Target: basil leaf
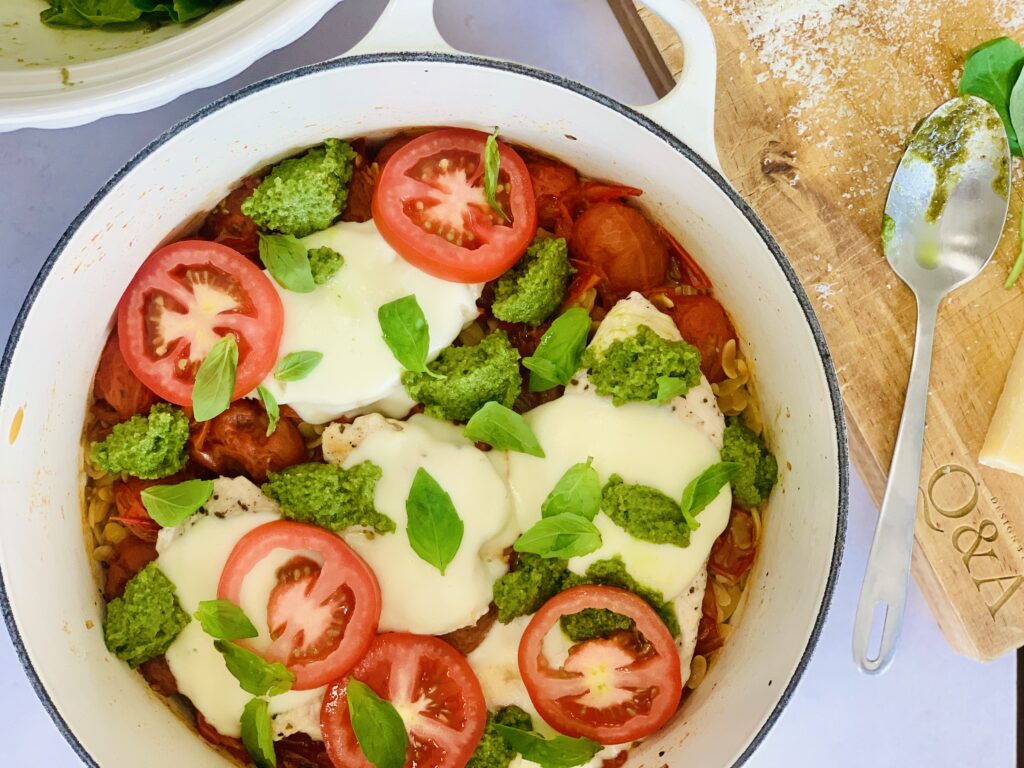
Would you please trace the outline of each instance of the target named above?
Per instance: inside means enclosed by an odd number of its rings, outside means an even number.
[[[489,401],[471,417],[464,430],[465,436],[471,440],[485,443],[498,450],[510,450],[544,458],[545,454],[536,437],[521,415],[494,401]]]
[[[392,704],[378,696],[369,686],[355,679],[350,679],[347,685],[347,701],[353,731],[364,756],[377,768],[401,768],[405,765],[409,741],[403,720]]]
[[[236,644],[216,639],[213,645],[224,657],[228,670],[238,681],[243,690],[255,696],[267,695],[272,696],[286,692],[291,689],[295,681],[295,675],[279,662],[270,663],[258,655]]]
[[[1012,153],[1021,156],[1021,144],[1010,118],[1009,106],[1012,92],[1024,66],[1024,49],[1015,41],[1007,37],[1002,37],[984,43],[968,53],[959,85],[959,94],[978,96],[988,101],[996,108],[1005,125]]]
[[[426,470],[420,467],[415,474],[406,502],[408,539],[411,547],[421,559],[437,568],[442,575],[457,553],[464,534],[464,525],[455,508],[449,495]]]
[[[280,412],[278,403],[272,393],[264,385],[257,385],[257,393],[265,408],[268,418],[268,425],[266,435],[268,438],[276,430],[280,417]]]
[[[226,410],[230,405],[235,387],[238,358],[238,345],[233,335],[229,334],[220,338],[213,346],[198,368],[192,393],[193,413],[194,419],[198,422],[210,420]]]
[[[658,390],[654,399],[655,403],[664,404],[679,396],[684,395],[689,391],[690,387],[685,380],[675,377],[661,376],[656,379],[658,386]]]
[[[574,464],[562,476],[542,504],[541,513],[543,518],[552,517],[566,513],[573,513],[592,521],[600,508],[602,486],[598,473],[592,466],[593,457],[588,457],[587,462]]]
[[[526,731],[495,723],[494,727],[510,747],[520,754],[525,760],[537,763],[543,768],[574,768],[590,761],[603,747],[598,743],[586,738],[573,738],[558,734],[548,740],[533,731]]]
[[[276,768],[276,757],[268,702],[261,698],[254,698],[245,705],[241,717],[241,734],[242,742],[257,768]]]
[[[507,222],[511,220],[496,199],[497,189],[500,167],[500,150],[497,142],[498,128],[486,139],[484,154],[484,191],[486,199],[491,208]]]
[[[513,547],[515,551],[535,554],[547,558],[567,559],[588,554],[597,550],[602,545],[602,539],[599,531],[592,521],[580,515],[572,513],[563,513],[555,516],[543,518],[522,534]]]
[[[529,390],[534,392],[547,390],[555,386],[567,384],[579,369],[592,321],[586,309],[576,307],[568,310],[558,317],[544,334],[534,354],[524,359],[523,364],[531,373],[529,384]]]
[[[269,273],[281,287],[299,293],[311,293],[316,287],[309,260],[307,248],[293,235],[274,234],[270,235],[260,234],[259,247],[260,258]]]
[[[179,525],[193,515],[205,504],[213,493],[213,480],[195,480],[184,481],[173,485],[155,485],[143,489],[140,494],[143,505],[150,517],[162,527],[173,527]]]
[[[220,640],[232,640],[252,638],[257,637],[259,633],[242,609],[229,600],[201,600],[194,616],[199,622],[204,632],[215,639]]]
[[[42,22],[54,26],[87,27],[102,27],[107,24],[131,22],[139,19],[143,9],[136,7],[132,0],[49,0],[50,8],[41,12],[40,17]]]
[[[324,356],[322,352],[314,351],[297,351],[285,355],[278,364],[273,375],[278,381],[285,382],[297,381],[305,378],[318,366]]]
[[[398,362],[407,370],[444,378],[428,370],[426,363],[429,347],[429,332],[426,318],[414,294],[383,304],[378,310],[378,319],[385,342]]]
[[[695,530],[700,527],[695,516],[716,498],[723,487],[734,478],[742,466],[739,462],[719,462],[709,467],[703,471],[686,486],[683,492],[680,506],[684,518],[691,530]]]
[[[1017,79],[1009,100],[1008,111],[1010,122],[1018,140],[1018,144],[1024,142],[1024,70],[1022,70]]]

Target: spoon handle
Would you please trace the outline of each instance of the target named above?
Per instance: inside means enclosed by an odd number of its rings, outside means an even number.
[[[927,397],[934,335],[939,299],[934,297],[918,298],[918,313],[915,345],[905,402],[887,482],[868,562],[855,620],[853,643],[854,660],[863,672],[874,674],[884,671],[892,660],[902,627],[913,547],[919,483],[920,479]],[[880,630],[874,625],[881,622]]]

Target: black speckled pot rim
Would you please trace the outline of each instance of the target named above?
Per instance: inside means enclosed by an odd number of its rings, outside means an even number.
[[[740,766],[753,754],[777,720],[794,692],[809,662],[827,617],[841,564],[848,514],[849,484],[846,426],[838,382],[825,338],[808,298],[788,260],[764,224],[727,181],[696,152],[658,124],[632,108],[579,83],[560,76],[515,63],[461,54],[399,52],[348,57],[302,67],[257,82],[219,99],[176,124],[140,151],[102,187],[67,229],[48,256],[30,289],[15,321],[0,364],[0,399],[3,394],[14,353],[30,311],[51,270],[84,220],[125,176],[162,145],[204,118],[251,94],[312,74],[336,69],[391,62],[423,62],[461,65],[501,71],[546,82],[590,99],[639,124],[698,167],[732,202],[740,213],[754,228],[786,277],[814,339],[828,386],[836,429],[839,500],[831,564],[818,614],[805,649],[794,673],[775,707],[749,745],[733,765]],[[98,766],[61,714],[34,667],[15,621],[0,569],[0,609],[19,659],[37,695],[58,729],[82,761],[89,766]]]

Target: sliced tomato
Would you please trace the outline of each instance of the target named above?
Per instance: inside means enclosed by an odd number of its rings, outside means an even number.
[[[264,649],[240,642],[269,661],[283,663],[296,675],[295,690],[316,688],[342,676],[361,658],[373,640],[381,612],[381,594],[377,580],[369,566],[337,535],[315,526],[288,521],[275,521],[254,529],[239,540],[224,566],[218,587],[218,597],[238,604],[246,579],[256,566],[275,550],[293,551],[296,555],[277,571],[277,583],[268,597],[267,621],[271,643]]]
[[[602,744],[621,744],[648,736],[662,727],[677,709],[682,691],[679,659],[671,633],[644,600],[625,590],[600,586],[581,586],[564,591],[550,600],[536,613],[524,632],[518,655],[519,670],[534,705],[541,716],[552,728],[566,735],[590,738]],[[562,666],[555,668],[547,658],[543,642],[563,616],[576,614],[586,609],[606,609],[634,620],[635,630],[574,644]]]
[[[222,476],[235,476],[243,474],[258,483],[265,481],[269,472],[275,472],[309,459],[304,439],[295,424],[287,418],[282,418],[273,433],[267,436],[268,419],[264,407],[255,400],[243,399],[235,402],[224,412],[210,420],[193,424],[188,445],[190,456],[201,465]]]
[[[673,306],[662,310],[672,317],[681,334],[685,340],[699,349],[701,356],[701,370],[710,382],[715,383],[724,380],[725,376],[721,363],[722,351],[728,340],[738,338],[734,326],[720,303],[712,297],[705,294],[689,295],[677,295],[673,292],[666,292],[666,296]]]
[[[608,299],[612,301],[633,291],[646,291],[664,285],[669,264],[669,251],[666,243],[650,220],[638,209],[621,202],[605,200],[588,205],[575,221],[569,244],[571,257],[605,277],[598,290]]]
[[[338,681],[328,688],[322,704],[320,724],[328,754],[336,768],[372,768],[358,744],[350,721],[346,692],[348,679],[356,679],[370,687],[376,694],[391,702],[403,715],[410,741],[405,767],[410,768],[464,768],[481,739],[486,724],[487,708],[480,684],[465,657],[439,638],[401,633],[391,633],[379,636],[346,680]]]
[[[507,221],[490,207],[484,195],[484,165],[485,133],[464,129],[444,129],[421,135],[398,148],[383,167],[372,202],[373,217],[384,239],[407,261],[435,277],[456,282],[473,283],[489,281],[503,274],[522,256],[536,233],[537,216],[533,189],[525,163],[513,149],[499,141],[500,166],[496,199],[511,221]]]
[[[190,405],[196,370],[211,348],[223,335],[233,334],[238,342],[239,354],[234,399],[251,391],[274,368],[283,327],[283,307],[277,291],[260,269],[236,251],[218,243],[195,240],[175,243],[157,250],[144,262],[123,295],[118,308],[118,330],[120,349],[128,366],[145,385],[162,398],[178,405]]]
[[[158,397],[144,385],[128,366],[120,350],[118,338],[116,330],[108,339],[101,354],[94,382],[94,398],[105,403],[113,412],[116,421],[126,420],[137,414],[148,412],[149,408],[158,401]]]

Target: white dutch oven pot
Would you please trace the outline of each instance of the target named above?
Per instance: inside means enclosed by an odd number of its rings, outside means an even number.
[[[0,605],[27,673],[58,727],[87,764],[188,768],[225,765],[128,668],[105,651],[101,632],[102,604],[83,542],[80,507],[80,433],[94,369],[118,298],[139,265],[155,247],[188,229],[198,212],[208,210],[247,173],[331,136],[353,137],[433,124],[500,129],[504,137],[560,157],[586,174],[642,187],[644,207],[674,232],[705,269],[735,321],[754,366],[767,424],[781,469],[739,625],[710,675],[664,732],[633,751],[629,766],[691,765],[706,768],[740,763],[753,751],[791,695],[820,632],[838,570],[846,519],[847,455],[839,390],[824,339],[799,281],[771,236],[718,172],[712,135],[715,59],[713,39],[704,19],[688,1],[646,0],[676,30],[684,43],[687,64],[677,89],[654,105],[634,110],[573,82],[523,66],[454,53],[435,31],[429,0],[394,1],[355,55],[270,78],[211,105],[153,142],[113,178],[71,226],[47,261],[16,323],[2,365],[0,472],[3,512],[0,516]]]

